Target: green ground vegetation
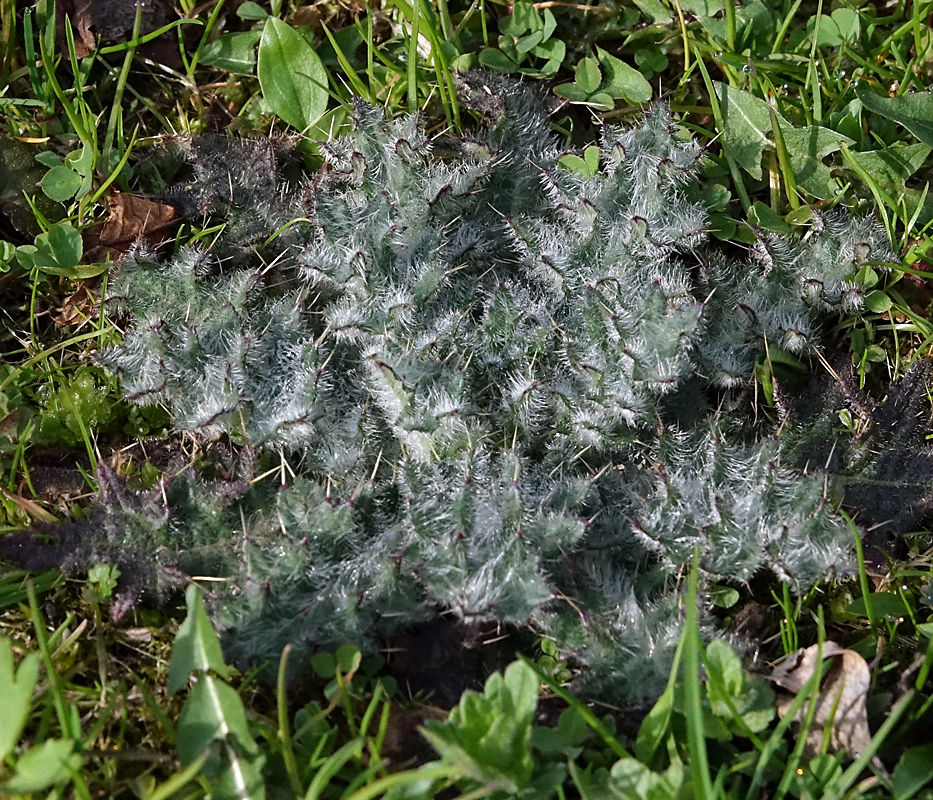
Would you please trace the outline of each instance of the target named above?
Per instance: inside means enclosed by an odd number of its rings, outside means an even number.
[[[191,2],[117,13],[111,3],[0,2],[0,534],[86,515],[99,461],[108,464],[134,488],[151,488],[167,469],[197,468],[206,457],[198,439],[174,436],[166,409],[131,405],[94,355],[120,342],[126,321],[107,313],[110,263],[141,234],[175,247],[219,235],[195,213],[155,224],[117,198],[159,198],[182,172],[170,146],[200,133],[290,139],[308,171],[321,165],[320,142],[347,132],[354,95],[385,109],[390,118],[416,109],[439,142],[470,127],[472,113],[458,102],[456,72],[478,67],[523,77],[553,100],[552,126],[565,142],[564,168],[588,176],[600,167],[596,141],[604,122],[631,124],[660,99],[707,152],[694,199],[709,210],[711,234],[733,248],[749,248],[761,231],[792,232],[834,206],[877,215],[897,260],[863,267],[864,310],[835,317],[824,360],[805,363],[773,346],[749,378],[762,414],[780,414],[783,385],[851,362],[857,388],[880,403],[933,344],[929,160],[933,145],[933,2],[852,3],[802,0],[605,0],[601,3],[380,0],[373,2]],[[287,652],[273,686],[226,664],[201,598],[210,585],[182,587],[173,605],[120,611],[112,602],[120,570],[102,563],[81,576],[0,566],[0,692],[6,721],[0,734],[0,794],[24,797],[305,797],[312,798],[533,797],[584,798],[931,797],[933,623],[929,531],[916,531],[886,565],[860,551],[857,581],[824,585],[799,598],[778,583],[707,586],[702,598],[738,636],[733,642],[700,637],[697,570],[684,564],[684,622],[669,683],[650,710],[582,703],[566,690],[576,667],[543,638],[449,709],[393,678],[393,652],[374,657],[349,646],[317,653],[312,677],[297,687],[286,680]],[[831,639],[862,655],[871,665],[865,715],[873,735],[860,752],[837,752],[831,725],[815,716],[821,670],[797,688],[790,714],[778,717],[763,664]],[[862,419],[841,408],[837,426],[858,435]],[[101,244],[105,221],[118,229]]]

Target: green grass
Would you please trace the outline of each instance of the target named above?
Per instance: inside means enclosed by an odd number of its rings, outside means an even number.
[[[836,350],[853,359],[861,382],[878,393],[933,346],[930,293],[933,205],[926,184],[933,137],[933,2],[901,2],[878,9],[836,3],[609,2],[588,8],[546,4],[387,0],[367,6],[322,4],[312,13],[294,3],[183,5],[161,39],[177,45],[177,61],[142,55],[152,37],[138,17],[128,41],[105,43],[80,59],[70,26],[57,33],[50,0],[28,9],[0,0],[0,169],[3,219],[0,270],[0,531],[81,514],[97,460],[120,461],[122,473],[144,485],[167,463],[153,454],[170,446],[165,412],[129,407],[115,382],[93,363],[93,353],[120,338],[120,320],[106,317],[106,266],[87,262],[82,235],[106,218],[108,192],[159,193],[174,177],[155,155],[172,136],[224,129],[251,135],[306,133],[311,140],[337,135],[347,123],[352,94],[385,106],[390,115],[421,109],[435,132],[458,133],[470,124],[458,102],[453,71],[483,65],[541,81],[557,104],[554,124],[566,137],[569,169],[593,169],[585,157],[602,121],[628,121],[649,101],[665,99],[687,129],[709,146],[700,192],[711,214],[714,235],[743,247],[753,226],[784,230],[808,219],[811,210],[841,205],[877,213],[901,259],[876,271],[867,315],[838,319]],[[407,766],[394,739],[411,734],[404,721],[432,717],[352,648],[317,662],[309,699],[236,673],[216,658],[192,661],[176,694],[167,689],[185,633],[183,611],[135,611],[129,628],[109,622],[107,572],[64,579],[53,571],[31,576],[0,566],[0,696],[18,709],[0,740],[0,790],[16,796],[190,798],[205,796],[273,796],[345,798],[436,796],[450,787],[461,797],[932,797],[929,672],[933,661],[929,534],[910,540],[911,557],[883,578],[868,576],[863,557],[857,582],[826,587],[805,598],[744,588],[724,617],[760,603],[763,619],[753,666],[831,638],[873,662],[867,712],[874,733],[870,747],[847,762],[827,747],[811,760],[789,722],[799,708],[812,726],[818,680],[807,681],[783,720],[768,715],[770,689],[760,675],[747,672],[727,644],[703,642],[690,602],[676,669],[658,703],[635,730],[616,730],[635,711],[584,705],[563,687],[576,666],[558,660],[548,644],[446,720],[426,727],[440,757]],[[75,322],[60,326],[52,321],[79,289],[90,293]],[[506,715],[514,705],[559,710],[558,721]],[[188,652],[212,653],[212,630],[201,623]],[[209,676],[220,700],[212,707],[194,690]],[[221,785],[219,765],[237,766],[243,785]],[[77,476],[62,493],[51,489],[59,472]],[[317,148],[307,140],[300,146],[309,166],[316,164]],[[207,721],[191,745],[191,714]],[[759,373],[765,398],[773,363]],[[197,615],[200,599],[189,594],[187,615]],[[306,68],[283,72],[297,58]],[[194,227],[187,238],[212,236]]]

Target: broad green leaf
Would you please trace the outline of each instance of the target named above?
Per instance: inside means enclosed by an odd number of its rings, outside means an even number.
[[[43,151],[35,155],[35,160],[39,163],[50,168],[57,166],[61,166],[62,162],[61,158],[51,151]]]
[[[814,209],[810,206],[801,206],[791,211],[784,216],[784,221],[791,225],[799,225],[804,226],[811,225],[814,219]]]
[[[856,274],[856,280],[864,289],[870,289],[877,285],[880,279],[880,277],[876,271],[869,265],[864,265]]]
[[[892,120],[904,126],[924,144],[933,145],[933,94],[926,92],[917,92],[897,97],[889,98],[874,93],[862,82],[856,88],[856,94],[866,108],[884,117]]]
[[[858,12],[850,8],[840,7],[832,11],[831,16],[837,23],[841,32],[849,39],[855,38],[860,33],[860,16]]]
[[[83,178],[80,188],[76,192],[77,197],[82,197],[90,191],[95,172],[95,151],[90,147],[82,147],[69,153],[65,158],[65,165]],[[112,156],[119,161],[119,154],[114,150]],[[116,167],[116,161],[112,166]]]
[[[681,0],[680,4],[683,11],[692,13],[700,17],[714,17],[725,9],[725,0]]]
[[[843,36],[836,21],[826,14],[814,15],[808,20],[806,28],[807,37],[812,41],[815,34],[817,47],[837,47],[843,42]],[[820,26],[817,32],[817,22]]]
[[[103,262],[83,265],[77,265],[73,267],[42,267],[42,272],[51,275],[63,276],[73,280],[85,280],[102,274],[109,269],[109,263]]]
[[[32,747],[19,757],[13,777],[0,787],[0,794],[26,794],[40,791],[68,779],[72,771],[79,770],[81,763],[81,757],[73,752],[75,743],[69,739],[50,739]]]
[[[544,25],[543,31],[545,40],[548,40],[552,36],[556,29],[557,25],[556,19],[552,11],[548,8],[546,8],[543,13]]]
[[[837,25],[841,36],[844,41],[853,41],[858,38],[861,31],[860,24],[860,16],[858,12],[849,8],[841,7],[833,10],[831,16],[833,20]]]
[[[639,104],[648,102],[652,96],[652,86],[639,71],[614,56],[600,47],[596,45],[597,59],[603,73],[603,82],[599,88],[614,98],[622,99],[631,104]]]
[[[83,147],[70,152],[65,158],[65,165],[80,175],[85,176],[93,175],[94,165],[94,153],[91,147]]]
[[[461,72],[465,72],[477,68],[478,60],[478,54],[475,52],[469,52],[457,56],[450,61],[450,65],[451,69]]]
[[[519,54],[523,55],[531,51],[545,40],[543,31],[536,31],[521,37],[515,43],[515,47]]]
[[[327,110],[328,98],[328,75],[319,57],[307,40],[286,23],[271,16],[265,23],[259,45],[257,72],[264,99],[269,108],[284,121],[298,130],[303,130],[313,124]]]
[[[554,728],[546,727],[535,727],[532,732],[532,747],[536,750],[546,755],[552,756],[559,755],[565,750],[566,744],[560,732]]]
[[[38,678],[39,656],[35,653],[27,655],[20,663],[18,668],[14,668],[14,657],[12,647],[8,638],[0,636],[0,696],[3,708],[3,723],[0,727],[0,761],[6,758],[17,744],[31,707],[33,692]]]
[[[765,44],[770,47],[777,27],[777,21],[769,5],[758,0],[744,0],[736,5],[736,32],[735,41],[737,53],[741,53],[746,47],[754,51]],[[712,38],[724,44],[727,40],[727,22],[724,14],[696,12],[700,18],[699,22]],[[692,4],[698,7],[705,4],[708,8],[718,4],[721,10],[725,3],[715,3],[702,1]],[[741,56],[741,62],[746,64],[746,56]],[[686,6],[681,6],[686,10]]]
[[[729,716],[727,698],[732,699],[735,706],[741,707],[741,702],[736,702],[743,693],[745,685],[745,675],[740,658],[728,643],[720,639],[714,639],[707,648],[705,663],[709,679],[707,689],[713,712],[721,716]]]
[[[673,17],[672,11],[658,0],[633,0],[636,7],[646,16],[650,18],[653,23],[659,23],[666,24],[670,22]]]
[[[330,679],[334,677],[336,673],[337,662],[335,656],[331,653],[323,651],[313,655],[311,659],[311,665],[316,674],[325,679]]]
[[[598,63],[594,57],[582,58],[575,68],[575,83],[581,90],[587,94],[592,94],[598,89],[602,81],[602,75],[600,71]]]
[[[909,800],[921,789],[933,779],[933,744],[923,744],[909,749],[903,754],[894,770],[892,784],[894,800]]]
[[[353,670],[359,669],[362,659],[362,655],[359,649],[352,645],[342,645],[337,650],[335,655],[336,663],[340,668],[341,672],[345,674]]]
[[[638,759],[624,758],[615,763],[610,772],[609,789],[612,797],[628,800],[675,800],[682,796],[681,788],[684,782],[684,771],[681,761],[675,761],[664,772],[656,773]]]
[[[262,769],[266,757],[245,758],[235,750],[234,746],[227,744],[225,757],[219,777],[212,783],[211,800],[264,800],[266,795]]]
[[[588,734],[590,730],[589,726],[577,709],[571,708],[566,708],[560,715],[557,728],[561,735],[566,745],[571,746],[579,744]]]
[[[65,166],[61,165],[52,167],[43,178],[40,184],[43,192],[51,199],[62,203],[72,198],[81,187],[82,179],[77,173]]]
[[[534,715],[538,700],[539,682],[538,676],[530,666],[524,662],[517,661],[507,667],[503,677],[503,684],[509,698],[516,721],[526,720],[530,722]]]
[[[908,617],[908,611],[903,600],[900,595],[890,592],[875,592],[870,594],[873,610],[876,615],[886,617]],[[864,597],[860,597],[846,607],[846,612],[860,616],[867,616],[867,610]],[[872,292],[869,296],[876,293]]]
[[[556,61],[560,65],[566,54],[566,45],[562,40],[556,39],[550,39],[537,46],[531,53],[540,58],[545,58],[552,62]]]
[[[842,144],[850,145],[855,143],[850,138],[824,127],[814,126],[795,128],[779,117],[781,130],[798,186],[817,198],[826,198],[834,196],[837,190],[837,184],[831,173],[831,169],[823,161],[828,155],[839,150]]]
[[[5,241],[0,241],[0,271],[6,271],[9,267],[16,256],[17,247],[10,242],[3,240]]]
[[[117,566],[112,564],[96,564],[88,570],[88,582],[100,598],[106,601],[110,599],[117,586],[121,572]]]
[[[716,87],[721,105],[723,120],[723,145],[742,168],[757,179],[761,179],[761,161],[764,150],[773,146],[767,134],[771,131],[771,117],[768,105],[747,92],[717,82]]]
[[[222,681],[208,674],[201,674],[182,711],[176,734],[176,742],[180,760],[183,766],[190,764],[217,741],[237,741],[246,752],[254,756],[259,750],[250,732],[242,701],[234,689]]]
[[[769,684],[762,678],[755,676],[748,679],[743,705],[738,709],[745,724],[754,732],[760,732],[768,728],[775,716],[776,712],[774,703],[775,695]]]
[[[248,31],[246,32],[228,33],[209,43],[202,51],[200,63],[218,68],[234,74],[252,74],[256,66],[256,47],[259,42],[261,35],[259,31]]]
[[[553,59],[548,61],[538,70],[522,70],[523,74],[528,74],[534,77],[539,77],[543,79],[551,79],[555,77],[561,68],[562,63],[562,59]],[[562,45],[563,41],[558,43]]]
[[[71,276],[73,270],[79,263],[84,250],[80,233],[68,222],[55,223],[47,232],[36,237],[34,245],[24,245],[17,248],[17,259],[22,266],[27,269],[35,268],[46,272]]]
[[[792,229],[785,221],[768,206],[760,201],[756,201],[750,208],[748,214],[748,220],[751,225],[784,234],[790,233]]]
[[[474,779],[481,782],[497,782],[507,792],[516,793],[530,781],[534,764],[531,753],[532,724],[537,703],[539,683],[535,671],[523,662],[515,662],[507,668],[504,675],[495,672],[487,681],[483,694],[467,691],[446,723],[429,723],[423,733],[444,760],[457,766]]]
[[[819,30],[816,43],[821,47],[837,47],[845,41],[854,41],[860,34],[860,19],[858,13],[846,8],[840,8],[833,11],[831,16],[827,15],[814,16],[808,21],[806,30],[808,38],[812,39],[815,32],[817,20],[819,20]]]
[[[590,106],[602,111],[608,111],[613,110],[615,106],[615,102],[611,96],[604,92],[597,92],[588,96],[586,103]]]
[[[890,297],[882,291],[878,290],[874,290],[865,295],[865,306],[871,311],[875,313],[883,313],[889,311],[893,304]],[[903,607],[903,603],[901,600],[901,607]]]
[[[578,86],[574,83],[568,83],[557,86],[553,90],[556,95],[572,102],[577,102],[582,103],[587,101],[587,94]]]
[[[565,168],[580,175],[585,177],[592,174],[586,161],[581,157],[574,154],[567,154],[559,158],[558,163]]]
[[[668,686],[642,721],[637,734],[635,747],[637,760],[644,763],[650,763],[664,739],[668,734],[674,703],[674,690],[672,686]]]
[[[651,46],[641,48],[635,52],[634,58],[639,69],[648,78],[654,74],[662,72],[669,66],[669,58],[663,53]]]
[[[722,146],[735,162],[754,178],[760,181],[762,174],[761,162],[764,150],[773,146],[767,135],[771,127],[771,120],[767,105],[748,93],[719,82],[715,82],[715,87],[719,100],[723,119]]]
[[[700,197],[701,201],[708,211],[714,212],[726,209],[731,198],[731,191],[721,184],[715,183],[710,183],[701,190]],[[734,602],[738,600],[738,593],[736,592]],[[728,587],[717,587],[720,589],[725,589]]]
[[[245,20],[251,20],[258,21],[267,19],[269,16],[268,12],[257,3],[251,0],[247,0],[238,7],[237,12],[237,16]]]
[[[180,627],[174,643],[169,669],[168,682],[169,693],[174,693],[184,686],[192,672],[212,670],[223,676],[227,676],[227,668],[224,662],[218,637],[205,611],[200,590],[193,583],[186,591],[187,616]]]
[[[908,145],[896,143],[884,149],[860,152],[851,149],[847,155],[886,190],[895,196],[905,188],[906,181],[924,164],[933,149],[929,145],[918,143]]]
[[[732,241],[736,235],[737,225],[736,221],[728,214],[721,212],[715,212],[710,215],[709,226],[710,232],[718,239],[725,241]]]
[[[500,20],[499,30],[506,35],[518,37],[530,32],[544,31],[544,23],[534,6],[524,0],[520,0],[513,5],[512,14]]]
[[[498,72],[507,73],[514,71],[518,68],[518,64],[496,48],[484,48],[479,55],[479,61],[481,65]]]
[[[49,252],[57,265],[61,267],[73,267],[79,263],[83,252],[83,245],[80,233],[68,222],[54,224],[44,236]],[[37,241],[44,238],[40,236]]]
[[[730,608],[738,601],[740,596],[737,590],[731,587],[718,585],[710,587],[710,600],[716,606],[722,608]]]
[[[36,257],[38,253],[38,248],[34,245],[20,245],[15,252],[16,259],[22,268],[28,271],[37,268]]]
[[[760,179],[762,174],[762,156],[765,149],[773,149],[771,110],[766,102],[747,92],[716,82],[716,91],[721,103],[723,122],[723,134],[721,138],[724,148],[754,179]],[[816,197],[824,198],[835,194],[836,186],[829,167],[822,160],[840,148],[842,144],[853,144],[853,139],[819,126],[796,128],[775,112],[798,186]]]

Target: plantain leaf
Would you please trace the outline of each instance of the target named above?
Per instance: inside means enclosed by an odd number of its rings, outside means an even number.
[[[319,57],[307,40],[286,23],[271,16],[265,23],[259,46],[257,72],[264,99],[271,110],[285,122],[300,130],[306,129],[325,113],[328,102],[328,74]]]
[[[187,766],[218,741],[237,741],[244,750],[252,755],[257,754],[258,748],[251,734],[242,701],[234,689],[220,680],[210,675],[201,675],[182,711],[176,734],[179,757],[182,765]]]
[[[211,624],[205,611],[200,591],[193,583],[186,591],[187,615],[178,632],[172,654],[169,668],[168,687],[170,693],[174,693],[184,686],[192,672],[212,670],[225,677],[227,673],[227,668],[224,662],[218,637]]]

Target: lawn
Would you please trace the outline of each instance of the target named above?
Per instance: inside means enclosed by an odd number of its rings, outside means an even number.
[[[597,3],[394,0],[157,2],[0,0],[0,709],[0,796],[99,798],[778,798],[933,798],[931,525],[933,501],[929,156],[933,150],[933,1],[876,5],[780,0],[608,0]]]

